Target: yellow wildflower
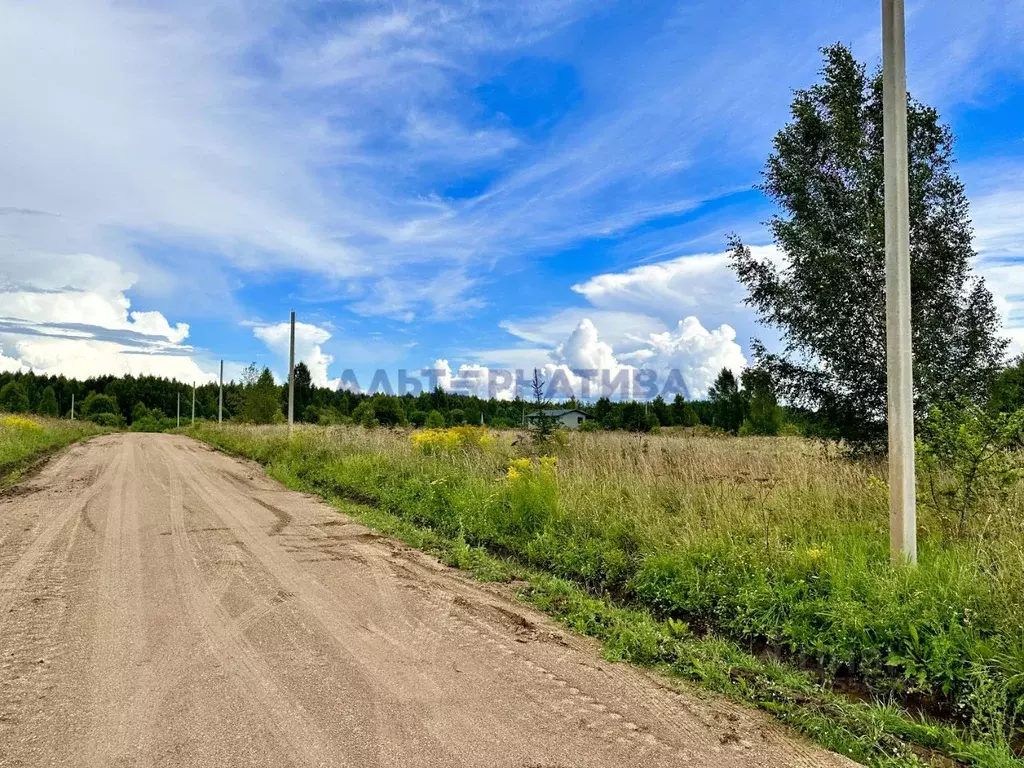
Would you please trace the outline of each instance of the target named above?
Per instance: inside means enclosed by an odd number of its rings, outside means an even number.
[[[43,428],[37,422],[29,418],[15,415],[5,415],[0,418],[0,426],[10,429],[23,430],[39,431]]]
[[[445,429],[441,428],[420,430],[413,432],[410,437],[413,446],[428,453],[451,451],[472,448],[483,450],[487,449],[494,445],[495,439],[488,431],[486,427],[461,426]]]

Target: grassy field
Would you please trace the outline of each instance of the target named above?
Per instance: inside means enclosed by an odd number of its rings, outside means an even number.
[[[106,431],[91,422],[58,420],[35,416],[25,416],[0,413],[0,488],[15,482],[24,470],[40,455],[59,449],[79,440]]]
[[[800,438],[639,437],[622,433],[574,434],[536,456],[527,438],[472,429],[420,433],[352,428],[299,428],[290,442],[283,428],[203,426],[192,433],[224,450],[257,459],[286,484],[338,501],[359,502],[362,517],[489,578],[527,578],[525,596],[577,630],[603,638],[609,655],[674,672],[769,710],[827,745],[873,765],[906,765],[949,758],[965,765],[1014,765],[1024,696],[1024,519],[1018,490],[989,508],[972,534],[954,537],[942,516],[922,508],[919,568],[889,566],[885,466],[852,462]]]

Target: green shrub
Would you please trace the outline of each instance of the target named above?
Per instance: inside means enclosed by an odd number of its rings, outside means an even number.
[[[918,444],[920,471],[924,493],[921,500],[932,505],[951,533],[956,537],[965,534],[973,516],[982,505],[987,506],[992,514],[1004,514],[1004,498],[1014,488],[1024,472],[1024,454],[1020,450],[1024,433],[1024,409],[1013,413],[990,412],[970,403],[956,403],[933,409],[923,426]]]
[[[378,420],[373,406],[369,400],[363,400],[353,411],[352,416],[353,422],[368,428],[374,428],[378,426],[380,422]]]
[[[18,381],[10,381],[0,389],[0,411],[5,411],[11,413],[27,413],[30,408],[29,399],[24,387]]]
[[[81,414],[83,418],[94,421],[97,416],[104,414],[115,415],[118,419],[117,424],[120,424],[120,413],[116,399],[108,395],[91,392],[81,404]]]
[[[124,420],[119,414],[103,412],[93,414],[88,417],[88,420],[102,427],[117,428],[124,426]]]
[[[175,420],[159,416],[159,409],[153,414],[149,414],[137,420],[133,420],[131,430],[137,432],[146,432],[153,433],[170,431],[176,427]]]
[[[39,414],[53,418],[59,416],[59,408],[55,392],[52,386],[47,386],[43,391],[38,405],[36,410]]]

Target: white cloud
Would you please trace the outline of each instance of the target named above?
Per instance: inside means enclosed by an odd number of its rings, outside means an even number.
[[[469,314],[483,306],[484,302],[479,297],[466,297],[466,293],[474,286],[475,282],[467,277],[464,270],[450,270],[417,278],[408,276],[400,279],[384,278],[377,281],[367,297],[351,304],[350,308],[358,314],[366,316],[388,316],[408,323],[416,318],[417,309],[424,306],[429,307],[431,319],[451,319]]]
[[[965,174],[971,194],[971,212],[974,230],[974,246],[978,256],[974,266],[976,271],[985,278],[987,286],[992,293],[1004,327],[1004,333],[1011,341],[1010,353],[1015,355],[1024,352],[1024,218],[1020,215],[1024,207],[1024,168],[1018,160],[996,160],[977,166],[968,166]]]
[[[743,304],[746,294],[730,267],[728,252],[718,252],[683,256],[657,263],[639,266],[623,272],[602,274],[573,286],[572,290],[584,296],[594,307],[659,318],[670,327],[681,316],[696,314],[714,323],[743,321],[745,325],[753,325],[753,313]],[[784,257],[774,245],[750,247],[755,258],[781,263]]]
[[[563,363],[570,368],[579,369],[593,369],[597,370],[617,367],[618,363],[615,359],[612,347],[599,339],[597,328],[589,318],[585,318],[580,322],[566,341],[559,344],[551,354],[557,363]]]
[[[729,326],[724,324],[718,328],[710,331],[704,328],[696,317],[690,316],[678,322],[677,327],[671,331],[651,335],[645,348],[635,351],[627,358],[638,365],[655,370],[664,375],[667,371],[678,370],[692,400],[706,397],[713,382],[722,368],[728,368],[738,375],[746,366],[747,362],[739,345],[735,342],[736,332]]]
[[[1010,354],[1015,356],[1024,353],[1024,273],[1024,261],[980,258],[976,264],[976,270],[985,278],[987,286],[993,294],[994,302],[1003,324],[1003,335],[1011,340]]]
[[[598,275],[573,286],[573,290],[588,300],[593,308],[565,309],[551,317],[543,316],[501,323],[507,332],[546,350],[545,360],[573,371],[600,369],[607,383],[623,371],[650,370],[656,372],[660,388],[664,388],[674,370],[691,398],[704,398],[716,376],[724,366],[738,373],[747,365],[733,322],[741,321],[751,333],[755,331],[754,314],[742,305],[745,293],[731,269],[727,252],[684,256],[619,272]],[[502,362],[507,359],[538,359],[537,348],[526,350],[490,350],[476,353],[479,360]],[[750,249],[756,257],[780,263],[784,257],[775,246],[755,246]],[[591,378],[589,391],[599,396],[608,388]],[[709,330],[698,318],[712,319]],[[641,397],[642,387],[636,386],[633,393]],[[763,338],[764,329],[756,329]]]
[[[325,329],[308,323],[295,322],[295,363],[304,362],[309,369],[312,382],[315,386],[337,389],[341,382],[339,378],[331,379],[328,373],[328,367],[333,361],[333,357],[322,350],[322,346],[331,338],[331,333]],[[254,335],[284,362],[284,369],[286,373],[289,356],[290,323],[284,322],[276,324],[256,326],[253,330]]]
[[[499,325],[511,335],[535,345],[550,348],[564,341],[579,325],[585,318],[601,329],[602,339],[616,348],[627,348],[641,341],[651,334],[667,330],[668,326],[662,319],[628,311],[604,310],[587,307],[570,307],[553,313],[533,317],[502,321]],[[520,357],[522,350],[493,350],[476,353],[482,362],[500,362],[506,365],[514,361],[511,357]]]
[[[643,371],[655,372],[658,391],[664,391],[670,380],[678,387],[678,379],[671,378],[678,372],[689,398],[705,398],[711,385],[723,366],[739,374],[748,363],[735,339],[735,331],[727,324],[708,332],[696,317],[690,316],[679,322],[674,329],[650,335],[631,350],[617,355],[611,346],[600,339],[597,327],[588,319],[583,319],[567,340],[555,348],[550,354],[552,361],[577,375],[572,380],[575,386],[580,386],[579,373],[590,378],[589,392],[599,396],[610,394],[608,384],[617,380],[625,373],[632,380],[632,396],[644,398]],[[587,372],[598,370],[596,375]]]
[[[975,197],[971,202],[971,211],[974,228],[974,246],[979,253],[990,258],[1024,256],[1024,243],[1021,236],[1024,231],[1021,213],[1024,208],[1024,170],[1020,178],[1007,180],[1013,187],[1000,189]]]
[[[130,228],[152,235],[211,240],[222,254],[247,265],[302,256],[305,262],[336,273],[357,273],[350,249],[332,239],[311,213],[324,210],[306,169],[302,141],[264,98],[270,95],[252,80],[238,77],[236,56],[248,49],[253,29],[228,9],[208,10],[186,4],[160,9],[87,1],[71,4],[45,1],[36,3],[6,2],[0,36],[0,60],[7,111],[0,160],[6,170],[0,182],[0,199],[14,201],[20,208],[51,213],[50,226],[96,253],[114,240],[126,246],[111,230]]]
[[[643,44],[609,35],[610,52],[585,35],[556,35],[587,13],[606,13],[604,6],[570,0],[513,4],[488,0],[342,4],[312,24],[303,4],[182,1],[153,4],[1,0],[0,93],[6,110],[0,138],[0,232],[2,340],[8,359],[57,371],[168,371],[183,378],[202,374],[185,343],[190,325],[140,302],[139,296],[202,296],[205,306],[230,306],[237,275],[299,269],[319,289],[346,284],[345,303],[366,316],[445,319],[482,306],[480,275],[499,261],[549,254],[584,240],[622,235],[647,222],[688,213],[748,183],[785,117],[790,87],[812,82],[819,57],[814,40],[867,39],[861,58],[877,55],[877,11],[850,4],[841,9],[808,2],[792,14],[764,14],[741,5],[708,15],[695,5],[657,22]],[[729,358],[726,323],[744,339],[755,326],[722,254],[704,254],[594,277],[574,287],[590,306],[503,325],[531,347],[477,352],[476,365],[525,360],[534,352],[569,356],[683,355]],[[980,4],[932,3],[913,8],[912,74],[955,95],[971,95],[998,69],[1019,66],[1022,12],[988,0]],[[583,107],[553,121],[537,142],[502,115],[489,114],[477,97],[478,87],[498,81],[507,62],[532,57],[564,62],[585,94]],[[980,264],[1018,338],[1024,338],[1019,274],[997,256],[1013,249],[1019,194],[1003,193],[977,202]],[[307,340],[307,362],[318,383],[331,384],[323,341]],[[586,317],[608,351],[571,337]],[[480,177],[482,190],[463,197],[447,192],[454,183]],[[383,345],[345,345],[347,358],[385,354]],[[687,316],[700,317],[710,339],[676,325]],[[750,55],[736,58],[726,43],[744,40]]]
[[[511,400],[515,398],[517,389],[514,371],[495,369],[471,363],[460,365],[457,371],[453,372],[447,359],[436,359],[432,365],[420,371],[424,377],[424,386],[429,387],[431,379],[445,391],[470,396],[475,396],[485,399]]]
[[[17,359],[3,355],[3,346],[0,346],[0,372],[27,372],[29,369]]]
[[[5,259],[0,269],[0,339],[9,356],[0,362],[6,368],[16,365],[45,374],[62,374],[79,378],[108,374],[157,375],[185,381],[206,381],[214,378],[194,358],[193,348],[181,344],[190,334],[186,323],[171,324],[159,311],[133,311],[125,293],[137,278],[113,261],[85,254],[71,255],[38,254],[31,258],[18,254]]]
[[[633,386],[632,367],[615,365],[612,369],[582,373],[563,363],[552,361],[553,352],[546,350],[524,367],[488,367],[473,363],[461,364],[454,373],[448,360],[439,358],[429,367],[422,370],[425,387],[432,381],[446,391],[457,394],[508,401],[518,397],[529,400],[534,397],[531,383],[535,370],[539,375],[546,397],[553,400],[563,400],[573,396],[580,398],[596,398],[606,394],[603,384],[608,383],[607,393],[619,397],[629,397]],[[619,380],[614,377],[620,373],[624,374]]]
[[[189,325],[185,323],[177,323],[173,329],[161,313],[152,311],[146,312],[132,311],[130,315],[132,328],[141,333],[165,337],[172,343],[179,343],[189,336]]]
[[[79,379],[109,375],[117,376],[128,375],[138,376],[149,375],[173,379],[184,383],[195,382],[202,383],[216,380],[216,374],[207,370],[191,357],[183,354],[171,354],[141,351],[119,343],[89,339],[26,337],[14,342],[17,357],[23,365],[40,374],[53,375],[62,374]],[[1,336],[9,341],[10,336]]]
[[[619,352],[602,338],[597,323],[584,317],[563,341],[547,347],[519,348],[478,352],[477,357],[494,361],[495,365],[489,368],[479,365],[462,366],[456,376],[452,378],[447,360],[439,360],[434,365],[449,372],[449,377],[441,382],[446,389],[452,388],[450,383],[471,373],[501,370],[521,371],[524,380],[529,380],[535,367],[550,386],[556,381],[561,385],[563,395],[572,394],[587,399],[605,396],[645,399],[653,396],[648,384],[651,371],[654,375],[653,385],[659,393],[667,391],[670,399],[679,390],[692,399],[705,398],[714,380],[724,366],[738,374],[748,365],[733,328],[725,324],[711,330],[706,329],[696,317],[690,316],[677,323],[674,328],[649,333],[645,338],[630,337],[628,347]],[[530,397],[529,387],[525,386],[521,396]]]
[[[584,4],[573,0],[518,8],[479,2],[411,3],[401,12],[371,4],[352,4],[310,26],[301,4],[201,3],[138,5],[90,0],[69,4],[55,0],[28,2],[6,1],[0,31],[0,88],[7,111],[0,148],[0,194],[4,253],[101,253],[121,263],[137,265],[136,290],[166,297],[168,282],[194,286],[197,293],[232,290],[232,282],[218,275],[216,263],[244,271],[296,269],[358,284],[356,311],[413,318],[426,306],[436,314],[473,288],[464,266],[474,259],[492,260],[494,243],[480,237],[480,227],[492,214],[472,215],[471,204],[451,205],[436,196],[458,170],[498,162],[521,141],[499,118],[483,120],[471,88],[488,74],[482,60],[509,47],[527,47],[575,20]],[[138,241],[175,244],[180,252],[210,255],[197,269],[179,269],[156,249],[140,256]],[[410,264],[423,265],[423,274],[409,277]]]
[[[558,344],[549,354],[554,364],[545,365],[544,372],[550,384],[555,379],[566,382],[577,396],[589,398],[613,395],[618,382],[628,382],[628,386],[619,388],[623,397],[634,395],[636,371],[634,367],[622,364],[617,360],[611,345],[600,339],[598,330],[591,319],[583,318],[566,340]]]

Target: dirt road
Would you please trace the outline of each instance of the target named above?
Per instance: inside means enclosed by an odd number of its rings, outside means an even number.
[[[501,587],[479,586],[425,556],[358,526],[316,500],[285,490],[252,465],[232,460],[186,438],[163,435],[110,435],[73,447],[0,500],[0,766],[212,766],[462,766],[534,768],[649,766],[838,766],[850,763],[793,738],[759,715],[710,698],[672,693],[641,672],[602,661],[591,642],[570,636],[542,616],[505,597]]]

